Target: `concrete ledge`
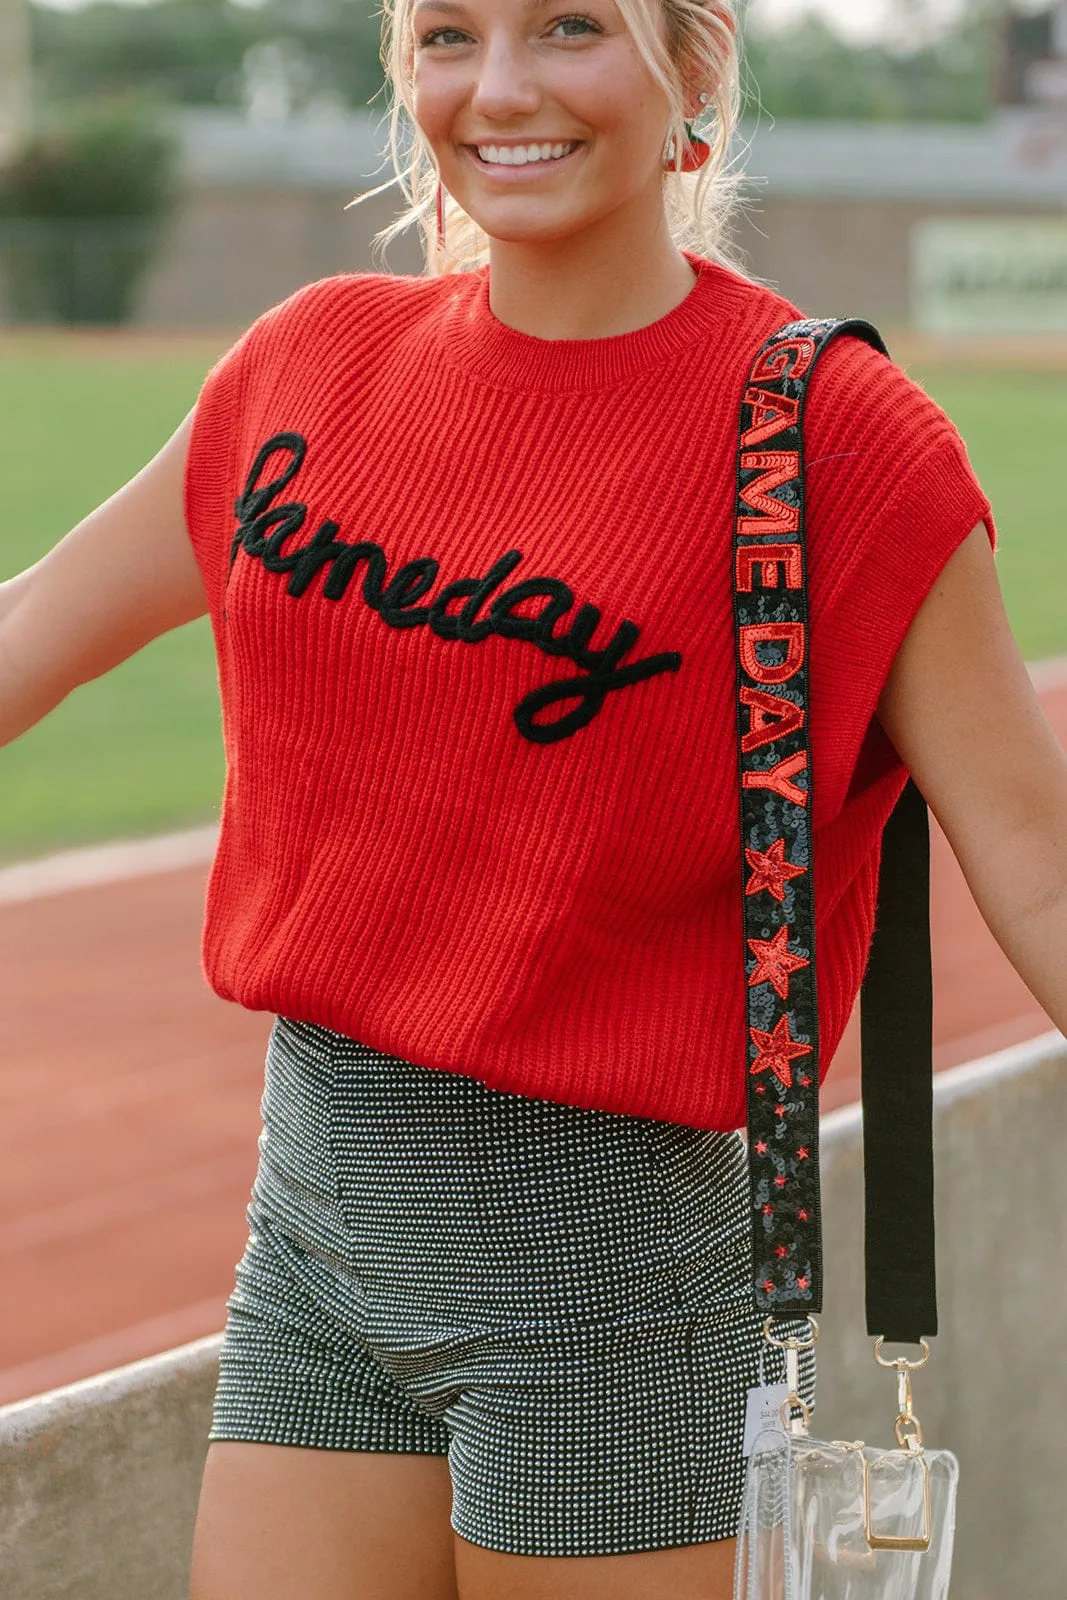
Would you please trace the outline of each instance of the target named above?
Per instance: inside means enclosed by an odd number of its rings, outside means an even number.
[[[935,1081],[938,1282],[940,1325],[930,1368],[915,1377],[915,1407],[930,1446],[949,1448],[959,1457],[961,1474],[952,1594],[963,1600],[1061,1600],[1064,1590],[1061,1528],[1067,1487],[1067,1438],[1054,1397],[1062,1360],[1062,1333],[1067,1306],[1063,1224],[1067,1198],[1067,1039],[1054,1033],[938,1075]],[[892,1444],[896,1404],[895,1376],[876,1367],[863,1319],[863,1190],[861,1113],[855,1105],[825,1118],[824,1201],[827,1295],[821,1323],[819,1405],[814,1431],[823,1436]]]
[[[6,1600],[186,1600],[190,1546],[215,1384],[220,1334],[0,1410],[0,1591]]]
[[[1067,1040],[1053,1034],[939,1076],[935,1081],[941,1329],[931,1369],[916,1378],[916,1407],[931,1445],[953,1448],[962,1463],[954,1594],[965,1600],[1059,1600],[1063,1590],[1060,1532],[1067,1486],[1067,1439],[1056,1401],[1067,1294],[1062,1225],[1067,1199]],[[4,1600],[186,1600],[192,1527],[206,1447],[220,1339],[218,1335],[0,1410],[0,1588]],[[825,1118],[823,1140],[828,1301],[821,1323],[818,1434],[891,1443],[896,1395],[892,1375],[876,1369],[863,1325],[861,1118],[851,1106]]]

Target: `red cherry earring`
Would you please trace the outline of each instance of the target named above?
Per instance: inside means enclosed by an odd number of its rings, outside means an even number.
[[[699,170],[710,158],[711,148],[708,142],[696,133],[691,122],[684,122],[685,140],[681,161],[681,171],[692,172]],[[674,167],[674,143],[672,139],[668,165]],[[709,95],[704,91],[699,98],[701,106],[708,104]]]
[[[681,167],[682,172],[693,172],[698,170],[706,163],[712,151],[709,143],[694,132],[691,124],[684,123],[686,139],[682,154]]]

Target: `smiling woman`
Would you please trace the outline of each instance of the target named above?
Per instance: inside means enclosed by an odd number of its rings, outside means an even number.
[[[230,1297],[194,1544],[190,1600],[727,1600],[744,1482],[746,1393],[761,1381],[766,1311],[786,1338],[818,1300],[809,1117],[860,988],[874,923],[882,834],[911,771],[950,839],[991,929],[1051,1019],[1067,1029],[1067,770],[1007,628],[992,559],[992,515],[953,423],[855,324],[796,326],[801,310],[729,266],[723,220],[739,67],[732,6],[712,0],[393,0],[386,34],[409,215],[427,230],[428,271],[413,277],[347,273],[308,285],[258,319],[207,375],[194,410],[142,471],[33,566],[0,587],[0,743],[158,635],[207,612],[215,645],[227,770],[201,946],[205,976],[224,999],[273,1014],[247,1243]],[[741,1133],[750,1087],[766,1128],[747,1153]],[[796,1400],[813,1402],[811,1350],[794,1375]],[[760,819],[740,825],[739,790]]]
[[[430,270],[448,271],[486,261],[496,212],[483,216],[471,190],[471,176],[454,158],[497,149],[497,160],[482,165],[536,166],[543,160],[563,160],[568,168],[592,153],[602,169],[610,163],[629,181],[654,174],[657,208],[666,210],[675,242],[736,266],[725,229],[736,188],[726,164],[739,110],[739,65],[735,17],[727,1],[667,0],[652,8],[640,0],[594,0],[580,12],[566,15],[543,0],[521,0],[503,32],[497,18],[487,38],[477,0],[386,0],[383,54],[392,84],[392,156],[411,206],[380,235],[383,243],[416,221],[426,230]],[[484,127],[448,128],[442,122],[477,62]],[[544,127],[509,130],[545,87],[560,103],[544,110]],[[699,167],[685,160],[697,116],[709,151]],[[500,106],[492,83],[498,69],[521,97],[508,111]],[[658,130],[666,122],[666,138],[648,144],[645,122],[650,117]],[[531,134],[540,153],[534,163],[499,151],[534,149]],[[667,161],[655,157],[662,145]]]

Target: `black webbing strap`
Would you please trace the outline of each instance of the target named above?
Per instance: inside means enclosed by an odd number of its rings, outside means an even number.
[[[938,1332],[935,1278],[932,1035],[933,990],[930,951],[930,840],[928,806],[915,784],[909,779],[883,835],[875,932],[861,994],[862,1099],[864,1136],[867,1329],[891,1341],[914,1343]]]
[[[765,1314],[793,1318],[821,1310],[823,1287],[819,1161],[819,1049],[811,815],[812,765],[809,743],[809,653],[805,542],[804,409],[810,380],[822,352],[836,337],[851,333],[885,352],[878,331],[863,321],[816,320],[793,323],[767,341],[754,364],[743,398],[739,452],[734,584],[738,688],[738,736],[748,1047],[746,1061],[755,1304]],[[936,1332],[933,1249],[931,1011],[928,818],[925,803],[910,780],[884,836],[875,936],[862,995],[868,1328],[874,1334],[909,1343]]]

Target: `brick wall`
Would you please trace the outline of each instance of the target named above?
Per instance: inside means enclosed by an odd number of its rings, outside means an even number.
[[[890,328],[906,328],[910,321],[910,233],[915,224],[925,219],[950,217],[1063,216],[1049,208],[1019,207],[1015,212],[1002,205],[930,204],[903,201],[767,197],[741,221],[736,235],[755,276],[774,286],[810,315],[861,315]]]
[[[349,211],[343,210],[352,192],[293,186],[204,186],[188,189],[154,266],[143,285],[134,320],[139,324],[163,327],[230,326],[243,324],[305,283],[337,272],[370,270],[378,265],[372,257],[373,234],[395,216],[397,205],[393,194],[376,197]],[[414,232],[391,245],[387,262],[391,271],[419,272],[423,255]]]

